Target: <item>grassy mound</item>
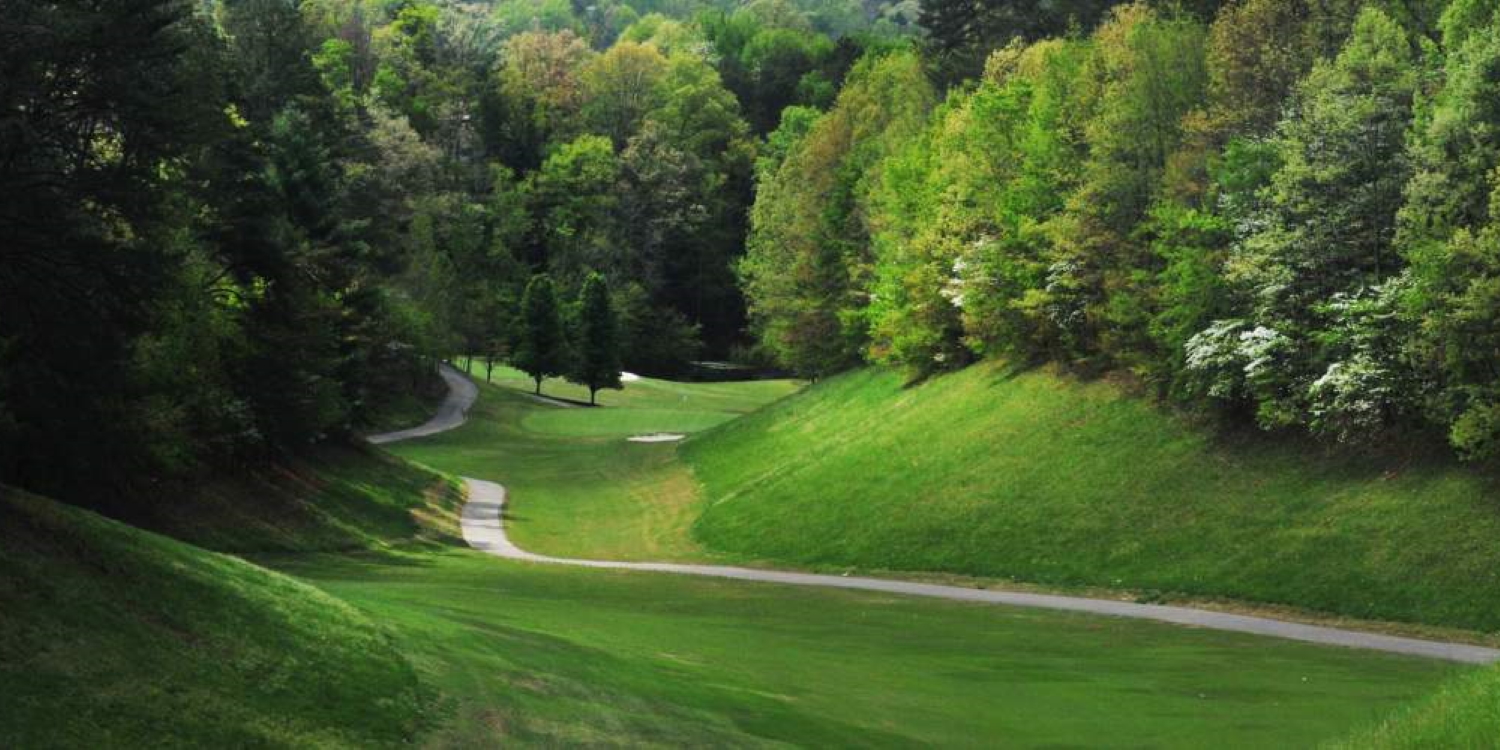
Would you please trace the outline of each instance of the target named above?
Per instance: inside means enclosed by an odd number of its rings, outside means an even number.
[[[457,483],[366,446],[327,446],[296,460],[287,460],[249,475],[216,477],[203,484],[180,488],[178,497],[170,497],[127,515],[124,520],[209,549],[235,553],[258,553],[367,550],[414,543],[462,543],[457,520],[464,493]]]
[[[1449,683],[1433,695],[1401,711],[1373,729],[1357,734],[1337,747],[1353,750],[1415,750],[1427,748],[1459,748],[1477,750],[1495,747],[1500,731],[1500,670],[1491,670],[1470,674]]]
[[[763,410],[690,439],[681,449],[704,489],[703,512],[693,531],[710,549],[807,566],[946,572],[1010,578],[1043,584],[1101,586],[1285,604],[1363,618],[1409,621],[1491,631],[1500,629],[1500,495],[1491,477],[1431,458],[1376,459],[1326,455],[1303,444],[1250,435],[1227,438],[1196,430],[1106,382],[1082,383],[1044,371],[1015,374],[986,364],[908,388],[892,372],[866,370],[831,379]]]
[[[94,747],[393,746],[409,742],[420,731],[423,701],[415,671],[379,628],[351,606],[289,577],[41,498],[0,487],[0,685],[4,685],[5,707],[0,713],[0,747]]]

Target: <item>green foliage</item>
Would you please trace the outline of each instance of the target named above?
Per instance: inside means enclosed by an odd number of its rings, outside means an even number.
[[[568,374],[569,379],[588,388],[591,405],[595,403],[597,391],[603,388],[620,389],[620,343],[617,323],[607,283],[601,275],[595,273],[589,275],[582,287],[578,304],[576,331],[573,337],[576,354]]]
[[[1492,211],[1500,162],[1494,69],[1500,69],[1493,7],[1455,3],[1441,21],[1441,48],[1432,37],[1434,8],[1304,4],[1293,0],[1246,0],[1225,6],[1209,26],[1185,10],[1118,5],[1088,37],[1013,43],[989,56],[982,80],[949,92],[946,103],[924,115],[885,105],[888,118],[859,117],[882,83],[873,55],[855,71],[827,115],[791,108],[762,151],[747,255],[739,266],[757,338],[780,362],[816,377],[866,360],[894,364],[919,377],[984,356],[1061,361],[1082,370],[1125,369],[1197,410],[1252,411],[1263,428],[1297,427],[1340,440],[1370,439],[1398,426],[1441,426],[1467,455],[1484,456],[1495,442],[1490,338]],[[941,23],[932,44],[952,52],[959,37],[972,33],[984,8],[937,5],[928,10]],[[715,33],[742,49],[756,30],[725,23]]]
[[[667,377],[684,375],[688,370],[690,363],[701,354],[701,329],[676,310],[654,304],[648,292],[637,283],[630,282],[614,290],[613,308],[617,311],[621,341],[621,361],[624,368],[635,373]]]
[[[751,218],[752,226],[747,252],[739,268],[745,286],[753,324],[763,342],[796,371],[814,377],[833,373],[856,362],[867,335],[862,308],[869,292],[873,268],[867,245],[869,230],[860,217],[860,205],[879,177],[873,170],[886,152],[919,131],[935,96],[914,53],[868,57],[857,65],[833,109],[814,124],[768,182],[762,182]]]
[[[989,51],[999,44],[1015,39],[1034,41],[1047,37],[1059,37],[1078,28],[1089,30],[1107,14],[1112,4],[1103,0],[1062,0],[1058,2],[1039,2],[1035,0],[929,0],[921,4],[919,22],[925,30],[928,49],[938,78],[948,83],[977,76],[983,68]]]
[[[1315,417],[1326,381],[1356,370],[1382,374],[1383,383],[1369,394],[1377,425],[1389,423],[1405,406],[1391,346],[1369,352],[1366,338],[1351,336],[1348,317],[1366,295],[1396,294],[1376,289],[1402,269],[1393,246],[1396,214],[1408,175],[1404,137],[1417,81],[1408,40],[1402,29],[1377,10],[1363,11],[1347,44],[1335,60],[1316,65],[1299,89],[1295,107],[1280,125],[1276,148],[1280,165],[1266,189],[1267,203],[1255,219],[1259,227],[1237,244],[1228,263],[1229,278],[1252,303],[1249,318],[1267,339],[1276,340],[1276,363],[1246,385],[1263,425],[1307,424],[1318,430],[1325,420]],[[1387,316],[1379,324],[1389,330],[1393,321]]]
[[[585,135],[556,149],[532,177],[529,193],[542,231],[549,265],[564,279],[581,281],[586,269],[601,265],[606,259],[609,230],[615,204],[619,199],[615,187],[619,172],[618,160],[609,139],[599,135]]]
[[[607,137],[620,147],[638,130],[648,113],[660,105],[666,93],[664,80],[668,63],[667,59],[656,47],[626,41],[616,45],[591,62],[581,74],[585,103],[582,114],[593,130]]]
[[[528,283],[521,301],[520,328],[512,362],[534,379],[538,395],[544,379],[561,375],[567,372],[572,359],[555,286],[551,277],[543,273],[532,277]]]

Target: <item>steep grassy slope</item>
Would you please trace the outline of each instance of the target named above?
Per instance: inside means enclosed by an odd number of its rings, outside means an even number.
[[[856,593],[522,564],[455,551],[424,550],[413,555],[288,558],[286,569],[369,611],[401,634],[405,649],[459,709],[434,741],[481,745],[501,737],[515,745],[621,744],[743,746],[782,741],[811,745],[1204,746],[1306,746],[1378,719],[1406,696],[1421,695],[1453,668],[1374,654],[1120,620]],[[467,424],[453,432],[388,447],[441,470],[505,482],[512,491],[507,525],[524,546],[557,554],[701,559],[705,554],[684,539],[698,496],[670,444],[640,445],[623,440],[631,433],[666,428],[672,410],[707,411],[691,385],[635,382],[605,409],[562,409],[525,397],[530,383],[485,386]],[[560,431],[554,415],[599,420]],[[728,384],[719,403],[748,406]]]
[[[402,745],[420,733],[425,702],[415,672],[382,630],[352,607],[305,584],[242,561],[203,550],[44,499],[0,487],[0,678],[5,702],[0,714],[0,747],[207,747],[280,746],[376,747]]]
[[[316,456],[252,487],[237,480],[214,485],[200,503],[156,518],[160,528],[222,548],[248,550],[273,572],[17,492],[0,501],[0,681],[0,746],[385,746],[409,741],[428,746],[626,746],[911,745],[1307,746],[1377,719],[1464,669],[1444,663],[1108,618],[661,575],[571,569],[501,561],[456,546],[452,484],[409,464],[353,449]],[[770,396],[645,383],[625,393],[630,408],[561,410],[501,388],[486,388],[470,423],[453,433],[394,447],[444,470],[527,482],[519,525],[541,518],[558,533],[593,516],[591,544],[628,546],[630,535],[654,529],[662,539],[685,537],[685,530],[639,522],[646,509],[679,486],[684,504],[665,517],[692,519],[697,493],[670,445],[625,444],[625,433],[664,428],[678,410],[714,413],[718,422]],[[598,414],[603,422],[560,426],[551,414]]]
[[[1337,747],[1349,750],[1422,750],[1430,748],[1443,748],[1447,750],[1490,750],[1500,741],[1500,669],[1491,669],[1457,678],[1432,695],[1399,712],[1384,722],[1369,730],[1357,733],[1346,741],[1338,743]]]
[[[391,457],[370,446],[326,446],[296,460],[287,460],[247,475],[214,477],[203,483],[169,489],[172,496],[125,515],[124,520],[206,548],[222,552],[257,553],[368,550],[413,543],[442,543],[460,540],[457,519],[463,492],[455,482]]]
[[[1224,438],[1191,428],[1105,382],[1082,383],[1041,370],[1016,374],[986,364],[905,389],[896,374],[870,369],[831,379],[766,409],[693,438],[681,448],[704,490],[703,513],[693,531],[708,548],[804,566],[954,572],[1057,585],[1094,585],[1286,604],[1365,618],[1409,621],[1494,631],[1500,623],[1500,492],[1491,477],[1436,459],[1358,459],[1325,455],[1301,443],[1251,436]]]

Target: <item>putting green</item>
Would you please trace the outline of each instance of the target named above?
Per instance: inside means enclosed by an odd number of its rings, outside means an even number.
[[[724,412],[641,408],[603,409],[556,409],[531,412],[522,419],[522,427],[527,431],[541,435],[555,435],[577,437],[626,437],[644,433],[667,432],[696,432],[715,426],[733,418],[734,414]]]

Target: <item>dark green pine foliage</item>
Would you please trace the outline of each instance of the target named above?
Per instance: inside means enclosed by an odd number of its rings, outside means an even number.
[[[580,294],[575,341],[578,350],[569,379],[587,387],[590,393],[590,403],[595,404],[597,391],[604,388],[621,389],[619,340],[615,315],[605,278],[596,272],[587,277]]]
[[[0,54],[0,230],[0,477],[61,495],[83,487],[99,495],[99,486],[118,486],[149,463],[149,414],[141,414],[142,394],[129,377],[134,341],[153,324],[154,301],[171,288],[184,243],[173,229],[181,203],[166,198],[183,173],[181,165],[199,148],[222,137],[225,125],[216,74],[221,61],[205,41],[212,33],[192,16],[190,4],[171,0],[123,0],[112,3],[5,3]]]
[[[521,328],[513,364],[533,378],[536,384],[536,393],[541,394],[541,383],[545,378],[562,375],[568,371],[569,352],[554,282],[548,274],[537,274],[529,281],[522,298]]]
[[[1015,38],[1026,40],[1065,36],[1073,29],[1091,30],[1115,3],[1108,0],[926,0],[922,5],[920,23],[926,30],[930,64],[939,82],[956,83],[979,76],[990,53]],[[1215,0],[1209,0],[1201,5],[1216,6]],[[1185,9],[1191,11],[1194,3],[1184,3]]]

